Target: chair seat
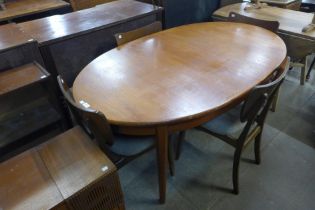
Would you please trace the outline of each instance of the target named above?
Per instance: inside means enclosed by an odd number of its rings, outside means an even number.
[[[154,137],[132,136],[123,135],[115,134],[114,137],[114,144],[110,147],[113,152],[120,155],[129,156],[136,155],[151,147],[155,144],[155,139]]]
[[[240,135],[242,131],[246,124],[245,121],[243,124],[240,120],[240,113],[242,106],[242,104],[241,104],[225,113],[206,123],[201,126],[202,127],[214,133],[216,133],[222,135],[227,136],[233,139],[237,139]]]

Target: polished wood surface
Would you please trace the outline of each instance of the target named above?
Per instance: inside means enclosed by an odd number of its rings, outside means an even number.
[[[96,180],[103,176],[111,173],[117,169],[113,164],[96,145],[92,143],[90,138],[84,132],[80,127],[75,127],[62,135],[52,139],[47,143],[40,146],[38,150],[50,173],[64,199],[67,199]]]
[[[0,10],[0,21],[4,21],[33,14],[39,13],[51,10],[69,6],[69,3],[66,2],[62,0],[7,0],[5,4],[6,9],[4,10]]]
[[[230,12],[235,12],[247,16],[254,18],[266,20],[278,21],[280,24],[279,31],[285,33],[293,35],[307,38],[315,40],[315,30],[305,33],[301,32],[303,28],[312,22],[313,14],[291,10],[274,7],[267,6],[263,8],[259,9],[253,9],[246,11],[244,9],[247,3],[242,3],[236,4],[226,6],[221,8],[214,12],[213,17],[216,18],[223,19],[227,18]]]
[[[117,127],[119,132],[134,135],[156,135],[157,159],[158,165],[160,202],[164,203],[166,199],[166,174],[168,143],[168,135],[173,132],[185,130],[201,125],[239,103],[253,87],[263,81],[284,61],[286,54],[286,48],[284,42],[275,34],[265,29],[251,25],[236,23],[213,22],[188,25],[156,33],[128,43],[112,50],[100,56],[83,69],[74,82],[73,91],[76,102],[82,100],[88,103],[91,107],[104,113],[109,121]]]
[[[117,24],[123,21],[134,18],[137,16],[144,16],[161,10],[161,8],[153,7],[152,5],[130,0],[119,0],[96,6],[96,7],[62,15],[57,15],[32,21],[22,23],[18,25],[23,31],[35,39],[41,44],[47,44],[53,42],[59,41],[63,39],[72,37],[109,27],[113,24]]]
[[[10,69],[0,73],[0,96],[7,93],[37,82],[47,78],[49,75],[39,64],[35,63],[31,63],[16,68]]]
[[[63,201],[63,198],[54,182],[51,178],[44,163],[37,152],[33,149],[17,156],[7,161],[0,164],[0,209],[6,210],[45,209],[50,209],[56,206]]]
[[[276,68],[280,65],[286,54],[286,48],[283,42],[277,35],[260,28],[243,24],[229,24],[216,22],[190,25],[176,28],[150,35],[108,52],[97,58],[82,71],[75,80],[73,88],[74,96],[77,101],[83,100],[89,103],[94,109],[102,111],[113,125],[145,125],[174,123],[186,119],[192,119],[204,114],[208,114],[224,106],[249,90],[262,81]]]
[[[5,50],[7,50],[11,48],[25,43],[29,40],[31,39],[31,37],[23,33],[15,23],[9,23],[11,24],[2,25],[0,28],[0,51]]]

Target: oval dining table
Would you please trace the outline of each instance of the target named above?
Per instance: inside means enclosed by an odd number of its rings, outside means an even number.
[[[160,203],[165,203],[166,194],[168,137],[172,133],[196,127],[216,117],[242,101],[253,87],[261,83],[269,76],[286,60],[286,47],[283,41],[275,34],[262,28],[246,24],[222,22],[211,22],[187,25],[174,28],[143,37],[111,50],[99,56],[84,68],[76,78],[73,87],[73,93],[76,101],[85,101],[93,108],[104,113],[111,124],[118,128],[119,132],[130,135],[156,135],[156,143],[159,183]]]

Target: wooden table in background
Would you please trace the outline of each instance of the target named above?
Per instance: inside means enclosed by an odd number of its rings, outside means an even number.
[[[5,4],[6,8],[5,10],[0,10],[0,21],[8,21],[17,18],[40,13],[69,6],[70,4],[62,0],[8,0]]]
[[[300,8],[301,4],[301,0],[261,0],[261,3],[266,3],[271,6],[274,6],[287,9],[296,10],[298,11]]]
[[[76,102],[82,100],[90,104],[92,108],[99,110],[105,114],[110,123],[117,127],[119,132],[131,135],[157,135],[157,141],[160,202],[164,204],[166,195],[166,176],[168,137],[171,133],[192,128],[204,123],[226,111],[240,102],[253,87],[266,79],[283,61],[286,55],[286,48],[284,42],[275,34],[259,27],[237,23],[229,24],[221,22],[214,22],[189,25],[175,28],[144,37],[112,50],[100,56],[84,68],[74,82],[73,91]]]
[[[237,3],[239,4],[234,4],[223,7],[214,12],[212,17],[216,20],[224,20],[228,17],[230,12],[234,12],[250,17],[259,19],[266,20],[278,21],[280,24],[279,28],[279,32],[284,34],[291,35],[298,37],[306,38],[311,40],[315,40],[315,30],[306,33],[302,32],[303,27],[304,27],[311,23],[314,14],[275,7],[266,6],[266,7],[259,9],[253,9],[246,11],[244,9],[247,3]]]

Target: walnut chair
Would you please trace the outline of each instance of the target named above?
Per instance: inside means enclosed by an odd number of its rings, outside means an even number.
[[[245,24],[255,25],[266,29],[271,31],[275,33],[277,33],[279,26],[280,25],[278,21],[274,21],[262,20],[249,17],[233,12],[230,12],[227,21],[232,22],[247,23]],[[275,95],[275,97],[271,107],[271,110],[274,112],[276,109],[277,102],[278,100],[279,93],[278,91]]]
[[[261,27],[271,31],[275,33],[278,31],[280,25],[278,21],[274,21],[262,20],[249,17],[233,12],[231,12],[230,11],[229,16],[227,19],[228,22],[233,22],[244,23]]]
[[[65,101],[69,110],[77,124],[93,139],[94,139],[101,149],[111,160],[115,164],[117,168],[120,168],[132,160],[154,148],[155,144],[155,138],[151,136],[150,137],[138,136],[130,136],[115,134],[112,131],[111,127],[104,114],[99,111],[92,109],[87,102],[81,101],[79,104],[75,102],[71,91],[60,75],[57,78],[60,89],[65,99]],[[169,159],[170,164],[170,172],[173,176],[173,159]],[[172,144],[170,142],[170,150],[173,150]]]
[[[158,21],[156,21],[150,24],[134,30],[122,33],[115,34],[115,38],[116,40],[117,46],[120,46],[124,44],[142,37],[148,35],[158,32],[162,30],[162,23]]]
[[[243,150],[251,141],[255,141],[254,149],[255,153],[255,162],[259,165],[261,161],[260,154],[260,149],[261,137],[266,117],[274,96],[283,81],[289,67],[289,61],[285,67],[279,68],[272,77],[271,82],[262,85],[258,85],[252,89],[247,98],[240,104],[234,108],[197,128],[199,130],[214,136],[226,142],[235,148],[233,166],[233,192],[238,195],[239,189],[239,166],[241,154]],[[176,159],[178,159],[180,154],[180,149],[182,141],[184,138],[185,133],[182,132],[177,143]]]

